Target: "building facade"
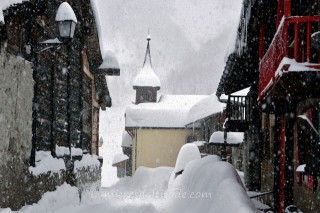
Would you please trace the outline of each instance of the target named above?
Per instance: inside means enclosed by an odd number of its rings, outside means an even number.
[[[1,139],[5,141],[0,157],[9,156],[1,166],[0,172],[2,176],[0,184],[1,195],[0,208],[10,207],[15,210],[26,204],[30,204],[38,201],[43,193],[53,190],[59,185],[66,181],[71,184],[80,187],[86,183],[100,181],[102,159],[98,159],[99,151],[99,110],[111,106],[111,101],[107,87],[105,77],[98,69],[103,61],[100,50],[96,24],[91,1],[87,0],[63,2],[59,0],[51,1],[43,1],[32,0],[9,6],[4,12],[4,21],[0,23],[1,63],[0,72],[7,82],[3,88],[1,83],[1,90],[5,90],[4,97],[0,98],[7,104],[1,108],[0,116],[6,118],[0,120],[2,125],[11,119],[13,124],[7,127],[6,136]],[[72,9],[76,18],[76,24],[73,37],[68,39],[61,37],[55,17],[62,4]],[[42,153],[50,153],[50,156],[44,155],[57,163],[62,162],[60,170],[56,171],[48,169],[48,171],[35,172],[42,159]],[[87,166],[92,168],[94,172],[87,174],[88,168],[78,166],[80,161],[89,157],[95,159],[95,164]],[[11,164],[15,164],[17,169],[13,171],[9,168]],[[10,111],[16,106],[14,114]],[[16,76],[11,75],[16,72]]]
[[[318,148],[319,134],[318,114],[319,96],[319,82],[318,78],[320,70],[318,53],[319,11],[319,1],[315,0],[302,1],[280,0],[272,2],[264,1],[244,1],[235,52],[230,55],[216,95],[226,94],[228,95],[247,86],[252,86],[247,97],[251,98],[252,109],[246,109],[246,113],[253,116],[247,128],[243,130],[246,135],[245,150],[247,157],[245,174],[249,189],[259,190],[273,193],[262,198],[277,212],[284,212],[286,207],[294,204],[303,212],[315,212],[319,207],[318,169],[319,155]]]

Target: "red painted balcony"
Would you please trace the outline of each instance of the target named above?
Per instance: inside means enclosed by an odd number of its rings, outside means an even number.
[[[277,85],[277,84],[281,79],[282,96],[285,97],[284,93],[291,91],[286,90],[292,88],[293,83],[296,90],[301,89],[306,86],[304,82],[304,78],[311,78],[306,72],[311,71],[318,79],[318,73],[314,71],[320,71],[320,50],[311,45],[311,36],[320,30],[320,16],[293,16],[291,17],[283,18],[268,50],[261,60],[259,69],[260,71],[259,94],[258,98],[260,102],[266,99]],[[295,70],[295,72],[290,73],[290,65],[292,68],[294,64],[295,68],[300,67],[301,70]],[[286,83],[288,87],[284,87]],[[295,94],[294,90],[291,94]],[[320,39],[319,42],[319,48],[320,46]]]

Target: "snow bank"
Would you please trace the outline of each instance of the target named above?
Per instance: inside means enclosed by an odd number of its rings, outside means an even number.
[[[132,177],[126,177],[114,185],[115,186],[110,187],[110,191],[135,192],[143,192],[143,195],[139,194],[139,195],[147,197],[149,195],[154,195],[155,192],[163,192],[167,190],[169,178],[171,173],[173,172],[173,167],[167,167],[149,168],[140,166],[136,171]],[[136,199],[138,197],[131,197]]]
[[[60,173],[62,169],[63,170],[66,170],[65,164],[63,160],[64,159],[53,158],[50,151],[37,151],[36,154],[36,165],[35,167],[31,167],[30,165],[29,169],[30,173],[37,176],[38,175],[44,174],[48,172],[51,172],[51,176],[54,173]]]
[[[189,111],[192,106],[199,101],[203,99],[208,96],[200,95],[163,95],[158,103],[142,103],[137,105],[133,104],[128,106],[126,110],[126,127],[157,127],[180,128],[185,128],[185,121]]]
[[[19,212],[21,213],[25,213],[56,212],[64,212],[63,209],[67,206],[74,206],[74,207],[79,205],[79,198],[78,189],[75,187],[73,187],[68,184],[64,183],[63,185],[56,187],[56,191],[50,192],[46,192],[42,197],[40,201],[36,204],[26,206],[22,208]]]
[[[177,173],[178,173],[184,170],[187,164],[191,162],[192,160],[196,160],[201,158],[201,155],[197,146],[198,145],[192,144],[186,144],[182,146],[179,152],[175,166],[174,172]]]
[[[226,162],[219,161],[219,157],[208,156],[201,159],[190,162],[186,167],[182,175],[177,176],[181,178],[175,180],[169,189],[170,193],[173,195],[167,212],[199,212],[222,213],[251,213],[256,212],[255,208],[249,197],[248,197],[240,179],[236,171],[233,166]]]
[[[93,167],[98,168],[100,165],[100,161],[99,161],[97,156],[95,155],[86,154],[84,155],[83,155],[81,160],[76,160],[74,163],[74,172],[76,172],[78,170],[85,169],[89,168],[91,170],[95,168]]]
[[[116,166],[114,165],[116,164],[129,159],[130,158],[126,155],[122,153],[118,153],[120,154],[116,154],[113,159],[112,166]]]

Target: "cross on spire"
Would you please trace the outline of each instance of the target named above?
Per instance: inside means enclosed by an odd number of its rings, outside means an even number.
[[[144,63],[143,64],[143,68],[147,62],[148,62],[151,67],[152,67],[151,57],[150,48],[150,43],[149,43],[151,39],[151,37],[149,33],[149,29],[148,31],[147,42],[147,47],[145,55]]]

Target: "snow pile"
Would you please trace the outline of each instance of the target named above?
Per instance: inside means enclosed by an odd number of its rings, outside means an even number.
[[[22,213],[30,213],[51,212],[66,212],[62,210],[67,206],[71,206],[75,207],[79,205],[80,201],[79,198],[78,189],[75,187],[73,187],[68,184],[64,183],[63,185],[56,187],[56,191],[50,192],[46,192],[42,197],[40,201],[36,204],[26,206],[22,208],[19,212]],[[10,212],[12,211],[8,211],[8,213]]]
[[[112,166],[115,166],[115,164],[128,160],[129,158],[128,156],[122,153],[118,153],[120,154],[116,154],[113,159]]]
[[[200,95],[163,95],[158,103],[142,103],[137,105],[133,104],[129,105],[126,110],[126,127],[157,127],[180,128],[184,128],[186,123],[185,124],[186,117],[190,109],[194,104],[208,96]]]
[[[120,181],[112,187],[111,186],[111,190],[117,190],[122,189],[128,191],[145,191],[147,194],[147,191],[151,190],[160,192],[160,191],[164,192],[167,188],[170,175],[172,173],[173,169],[172,167],[165,167],[151,168],[140,166],[131,178],[127,177]]]
[[[190,110],[186,119],[185,124],[189,124],[199,120],[207,117],[213,114],[220,112],[222,112],[223,108],[225,105],[224,104],[219,102],[215,94],[212,94],[206,98],[202,100],[201,100],[195,104],[194,105]]]
[[[227,132],[227,144],[233,145],[237,145],[243,142],[244,140],[244,133],[242,132]],[[209,143],[224,143],[224,132],[222,131],[216,131],[215,133],[214,131],[210,138]]]
[[[155,73],[150,64],[146,64],[135,78],[133,82],[133,86],[136,87],[161,87],[161,83],[159,78]]]
[[[18,4],[29,0],[1,0],[0,3],[0,23],[2,22],[4,23],[3,9],[4,10],[11,6],[15,4]]]
[[[90,168],[89,169],[91,170],[95,168],[93,167],[98,168],[100,165],[100,161],[99,161],[97,156],[95,155],[94,155],[87,154],[83,155],[81,160],[76,160],[74,163],[74,171],[76,174],[77,170],[86,169]]]
[[[61,170],[66,170],[65,164],[63,160],[64,159],[53,158],[50,151],[37,151],[36,154],[36,165],[35,167],[31,167],[30,165],[29,169],[30,173],[31,173],[36,176],[38,175],[45,174],[48,172],[51,172],[51,176],[54,173],[60,173]]]
[[[77,19],[75,14],[73,10],[69,4],[70,3],[64,2],[62,3],[61,3],[58,9],[56,14],[55,21],[62,21],[71,20],[77,23]]]
[[[173,198],[171,201],[167,212],[199,212],[222,213],[253,213],[257,211],[247,194],[237,173],[233,166],[226,162],[219,161],[219,157],[208,156],[201,159],[190,162],[186,167],[182,175],[179,175],[173,182],[169,190]]]
[[[129,136],[128,132],[124,131],[122,137],[122,147],[132,147],[132,139],[130,135]]]
[[[174,172],[177,173],[181,172],[185,169],[186,165],[192,161],[192,160],[196,160],[201,158],[201,155],[197,146],[197,145],[189,143],[182,146],[179,152],[175,166]]]

